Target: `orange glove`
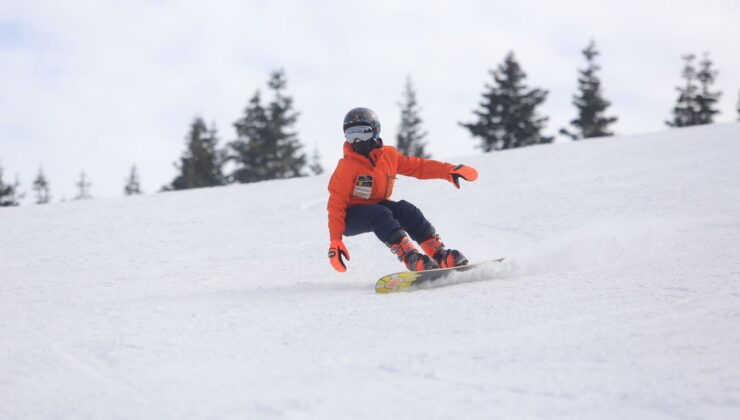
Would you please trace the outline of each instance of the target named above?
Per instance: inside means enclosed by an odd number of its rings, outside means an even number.
[[[345,246],[341,240],[331,240],[328,255],[331,264],[334,269],[340,272],[346,272],[346,266],[342,258],[343,255],[347,260],[351,260],[349,254]]]
[[[460,178],[464,179],[468,181],[474,181],[478,178],[478,174],[477,170],[469,166],[465,166],[461,164],[451,169],[447,179],[454,184],[455,187],[459,189],[460,188],[459,181]]]

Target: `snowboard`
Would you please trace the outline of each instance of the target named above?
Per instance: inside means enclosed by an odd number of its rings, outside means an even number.
[[[457,267],[436,269],[424,271],[408,271],[395,273],[383,276],[376,282],[375,289],[376,293],[386,294],[399,292],[416,290],[426,285],[431,285],[436,281],[442,280],[448,277],[453,273],[466,271],[474,269],[486,264],[497,263],[503,262],[504,258],[500,258],[492,260]]]

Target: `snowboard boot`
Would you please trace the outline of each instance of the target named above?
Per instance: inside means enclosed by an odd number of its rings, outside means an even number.
[[[390,249],[392,253],[398,257],[399,261],[404,263],[408,270],[413,271],[422,271],[441,268],[433,259],[426,255],[420,253],[414,246],[412,242],[404,232],[400,232],[395,238],[391,239],[391,242],[386,244]]]
[[[456,250],[445,249],[444,245],[441,241],[439,236],[436,232],[428,239],[420,243],[420,245],[425,254],[429,256],[442,268],[447,268],[467,265],[468,261],[463,254]]]

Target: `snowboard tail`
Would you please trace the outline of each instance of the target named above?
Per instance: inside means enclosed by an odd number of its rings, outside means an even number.
[[[424,271],[408,271],[395,273],[383,276],[376,283],[375,289],[377,293],[386,294],[414,290],[432,282],[448,277],[451,273],[462,272],[473,269],[485,264],[502,262],[504,258],[497,259],[458,267],[437,269]]]

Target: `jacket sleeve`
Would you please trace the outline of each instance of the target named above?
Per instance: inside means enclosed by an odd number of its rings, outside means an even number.
[[[455,167],[452,164],[429,159],[425,159],[413,156],[407,156],[400,153],[394,147],[391,151],[397,155],[397,170],[399,174],[420,179],[447,179],[451,169]]]
[[[340,160],[335,170],[330,179],[328,189],[329,193],[329,197],[327,205],[330,240],[341,240],[345,229],[345,218],[346,212],[349,202],[354,180],[352,175]]]

